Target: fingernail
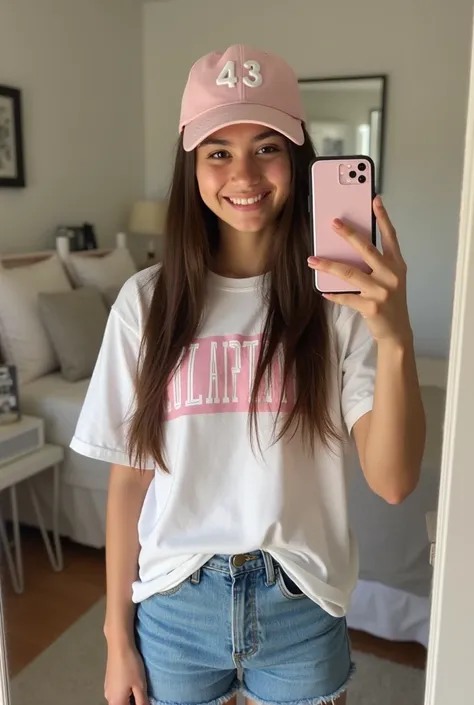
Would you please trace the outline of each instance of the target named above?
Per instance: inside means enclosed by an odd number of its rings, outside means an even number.
[[[315,265],[319,264],[320,260],[320,259],[314,256],[310,256],[309,258],[308,256],[308,263],[311,264]]]
[[[382,199],[381,198],[378,194],[375,199],[375,202],[378,207],[383,207]]]
[[[335,228],[340,228],[343,226],[343,222],[338,218],[334,219],[333,223]]]

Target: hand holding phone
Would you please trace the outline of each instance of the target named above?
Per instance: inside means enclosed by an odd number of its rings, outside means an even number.
[[[370,202],[372,227],[363,234],[363,220],[350,224],[337,217],[330,220],[334,235],[340,239],[344,246],[342,253],[347,258],[345,263],[335,261],[337,255],[333,254],[328,258],[308,257],[308,266],[317,273],[318,292],[328,283],[327,289],[322,296],[339,305],[351,308],[362,316],[376,343],[395,343],[398,349],[402,344],[408,351],[413,349],[413,337],[407,303],[407,265],[401,252],[396,230],[379,196]],[[376,221],[380,232],[382,251],[378,250],[374,242],[369,240],[375,229],[372,218]],[[337,292],[331,290],[331,283],[335,279]],[[368,220],[368,212],[366,208],[361,214]],[[337,253],[341,259],[341,247]],[[315,241],[317,246],[318,240],[316,236]]]
[[[312,252],[316,257],[344,263],[352,267],[357,267],[366,273],[370,273],[370,269],[359,253],[335,232],[333,226],[334,219],[338,218],[357,231],[360,236],[376,244],[376,223],[373,208],[373,200],[375,196],[374,175],[375,170],[373,161],[369,157],[356,155],[347,157],[318,157],[312,164],[310,170],[310,211]],[[320,293],[361,293],[351,288],[350,284],[328,272],[314,271],[314,286]]]

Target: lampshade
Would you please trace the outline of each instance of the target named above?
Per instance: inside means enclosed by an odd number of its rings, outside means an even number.
[[[129,228],[129,232],[133,234],[153,236],[163,234],[165,226],[167,210],[167,201],[138,201],[133,205],[130,217]]]

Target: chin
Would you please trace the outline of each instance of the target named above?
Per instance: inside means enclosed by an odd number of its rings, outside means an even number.
[[[221,220],[234,229],[241,232],[256,233],[265,229],[275,222],[277,216],[273,209],[260,212],[250,213],[242,213],[228,212],[230,210],[223,208],[218,215]]]
[[[266,229],[272,221],[268,219],[258,218],[260,219],[240,218],[231,219],[226,217],[225,222],[235,230],[241,232],[253,233],[257,233]]]

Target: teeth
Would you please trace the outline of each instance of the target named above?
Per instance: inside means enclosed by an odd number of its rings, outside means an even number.
[[[250,205],[254,204],[258,202],[263,198],[264,194],[261,194],[257,196],[252,198],[229,198],[229,199],[233,204],[238,205]]]

